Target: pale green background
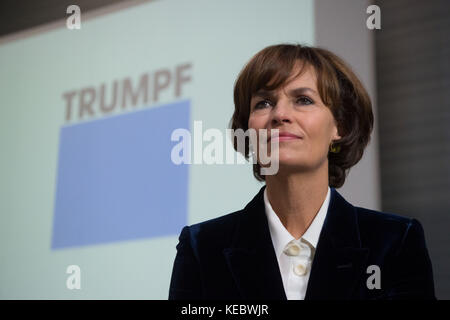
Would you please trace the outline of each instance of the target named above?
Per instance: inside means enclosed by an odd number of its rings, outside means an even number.
[[[191,127],[194,120],[203,120],[203,129],[218,128],[224,132],[233,111],[233,85],[239,71],[252,55],[267,45],[283,42],[296,42],[313,45],[313,0],[271,1],[213,1],[209,0],[179,1],[166,0],[147,3],[84,21],[81,30],[71,31],[63,27],[19,40],[11,41],[0,46],[0,196],[0,299],[167,299],[168,289],[178,235],[162,238],[136,240],[52,251],[50,247],[52,231],[56,173],[58,158],[59,129],[65,124],[65,105],[61,93],[103,83],[111,84],[113,80],[129,77],[134,81],[143,73],[174,66],[186,62],[192,62],[192,82],[184,87],[181,99],[190,99],[192,104]],[[253,178],[251,167],[250,163],[244,165],[191,165],[189,175],[189,224],[195,223],[241,209],[256,193],[262,185]],[[67,290],[65,268],[73,263],[81,267],[81,290]],[[175,101],[172,92],[162,94],[160,104]]]

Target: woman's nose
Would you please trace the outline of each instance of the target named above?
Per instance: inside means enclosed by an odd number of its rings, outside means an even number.
[[[288,102],[282,101],[278,101],[274,108],[272,110],[272,122],[273,124],[285,122],[291,122],[292,113],[291,107]]]

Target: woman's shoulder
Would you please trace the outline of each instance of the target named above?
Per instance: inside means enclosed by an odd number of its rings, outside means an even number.
[[[424,231],[422,225],[419,220],[395,213],[379,211],[361,207],[355,207],[360,231],[361,240],[371,242],[377,239],[381,242],[388,242],[393,243],[397,242],[402,243],[408,238],[424,239]]]
[[[222,242],[229,242],[234,234],[235,227],[237,226],[239,214],[241,214],[243,210],[239,210],[217,217],[213,218],[200,222],[189,225],[184,227],[181,233],[180,237],[187,237],[196,242],[207,243],[212,243],[217,241]]]
[[[235,225],[237,219],[239,214],[242,212],[242,209],[226,214],[213,218],[200,222],[193,224],[190,227],[191,229],[201,231],[199,230],[204,230],[217,231],[217,229],[226,229],[231,227]]]
[[[393,224],[402,224],[409,223],[412,218],[401,215],[397,213],[386,212],[362,207],[355,206],[359,219],[363,219],[372,222],[384,223]]]
[[[420,223],[414,218],[409,217],[396,213],[379,211],[372,209],[361,207],[355,207],[357,214],[358,221],[361,223],[372,225],[373,227],[377,226],[394,227],[402,228],[406,227],[412,223],[416,222]]]

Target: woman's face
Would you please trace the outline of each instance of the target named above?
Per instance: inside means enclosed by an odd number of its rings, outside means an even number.
[[[301,170],[313,170],[322,166],[327,159],[329,147],[332,141],[340,138],[334,118],[329,108],[325,106],[321,99],[316,86],[316,75],[313,67],[305,67],[304,72],[299,76],[293,79],[289,79],[283,86],[271,92],[260,92],[252,96],[250,104],[250,112],[248,127],[255,129],[258,133],[260,129],[267,129],[267,136],[270,137],[272,129],[279,129],[279,135],[285,132],[297,135],[295,139],[278,138],[279,148],[279,169],[286,168]],[[300,67],[296,67],[292,74],[298,73]],[[267,147],[270,151],[270,141]]]

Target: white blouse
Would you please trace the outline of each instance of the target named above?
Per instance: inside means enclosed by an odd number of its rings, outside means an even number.
[[[279,266],[285,292],[288,300],[304,300],[310,273],[311,267],[319,237],[328,209],[330,198],[330,189],[328,186],[328,191],[325,199],[321,207],[309,227],[300,239],[296,240],[283,225],[277,215],[273,210],[267,196],[267,186],[264,191],[264,202],[272,241],[278,261]]]

